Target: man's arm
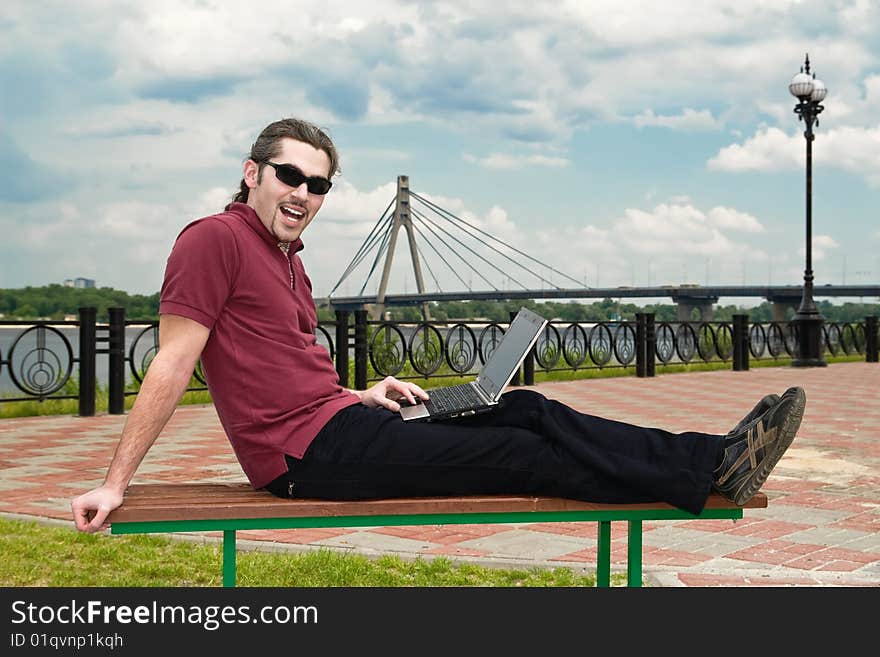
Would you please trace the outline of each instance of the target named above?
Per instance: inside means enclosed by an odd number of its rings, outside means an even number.
[[[137,397],[127,419],[103,485],[72,500],[71,506],[77,530],[95,532],[108,527],[105,523],[107,515],[121,504],[126,487],[146,454],[164,427],[188,387],[193,371],[210,333],[209,329],[193,320],[175,315],[161,315],[159,325],[160,348],[148,369]]]

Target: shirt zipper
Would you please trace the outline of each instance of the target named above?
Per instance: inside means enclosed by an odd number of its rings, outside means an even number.
[[[289,243],[285,243],[279,242],[278,246],[282,253],[283,253],[288,266],[290,281],[290,289],[294,291],[294,274],[291,262],[289,256]]]

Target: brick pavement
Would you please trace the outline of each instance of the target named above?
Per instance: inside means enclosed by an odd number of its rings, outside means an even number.
[[[644,571],[649,584],[664,586],[880,586],[880,365],[865,363],[848,363],[808,369],[781,367],[664,375],[649,379],[628,377],[541,384],[535,389],[588,413],[676,431],[695,430],[724,433],[764,394],[800,384],[807,392],[807,406],[800,433],[763,488],[770,500],[769,508],[748,510],[742,520],[670,521],[644,523]],[[391,553],[410,558],[444,555],[458,561],[507,566],[566,567],[593,571],[597,540],[595,522],[503,525],[466,525],[450,527],[369,527],[353,529],[305,529],[241,532],[241,545],[277,549],[303,550],[321,547],[373,555]],[[0,420],[0,513],[70,521],[69,500],[102,481],[125,417],[102,415],[91,418],[64,416]],[[137,483],[184,481],[244,481],[212,406],[185,406],[178,409],[135,475]],[[612,524],[612,561],[614,569],[626,568],[626,523]]]

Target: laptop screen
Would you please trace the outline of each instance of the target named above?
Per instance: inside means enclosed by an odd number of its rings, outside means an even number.
[[[476,382],[486,394],[495,399],[509,382],[522,359],[537,339],[540,332],[546,322],[544,318],[524,308],[521,309],[505,333],[502,340],[486,362],[477,378]]]

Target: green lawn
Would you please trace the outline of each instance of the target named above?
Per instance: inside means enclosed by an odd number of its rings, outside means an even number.
[[[222,554],[220,544],[205,544],[147,535],[123,536],[83,534],[69,528],[41,523],[0,518],[0,585],[18,587],[213,587],[222,585]],[[467,564],[457,565],[447,558],[404,560],[395,556],[385,556],[372,560],[362,556],[323,549],[300,553],[239,551],[237,560],[237,586],[296,587],[450,587],[595,587],[595,573],[581,574],[565,568],[496,569]],[[614,574],[611,585],[625,585],[625,574]]]

